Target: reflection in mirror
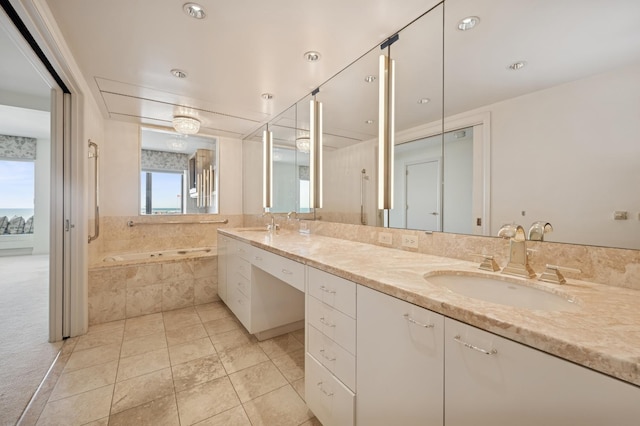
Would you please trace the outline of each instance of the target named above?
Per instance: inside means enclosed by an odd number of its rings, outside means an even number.
[[[218,213],[218,168],[217,139],[200,136],[188,136],[165,130],[143,127],[141,133],[140,215]]]
[[[640,11],[640,2],[619,0],[609,2],[553,1],[534,6],[528,0],[448,0],[445,21],[445,127],[454,128],[477,123],[469,116],[481,114],[489,117],[491,154],[491,205],[490,234],[494,236],[502,224],[516,222],[528,229],[536,220],[551,223],[554,231],[545,235],[545,241],[552,241],[640,249],[640,200],[636,190],[640,185],[640,144],[636,141],[640,130],[640,27],[636,24]],[[471,15],[479,16],[480,22],[472,30],[460,31],[456,25],[461,19]],[[628,220],[615,220],[614,211],[628,212]],[[567,22],[575,23],[569,32]]]

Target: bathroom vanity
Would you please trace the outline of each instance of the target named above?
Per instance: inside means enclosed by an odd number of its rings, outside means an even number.
[[[561,288],[534,280],[514,279],[517,283],[566,298],[572,305],[567,308],[531,309],[495,303],[463,295],[427,281],[431,275],[444,273],[464,276],[478,274],[477,265],[470,262],[391,249],[339,239],[287,231],[273,232],[225,229],[218,232],[220,296],[250,332],[271,336],[305,325],[305,393],[307,405],[324,425],[568,425],[635,425],[640,417],[640,316],[636,308],[640,303],[640,291],[571,280]],[[506,280],[498,273],[482,273],[491,278]]]

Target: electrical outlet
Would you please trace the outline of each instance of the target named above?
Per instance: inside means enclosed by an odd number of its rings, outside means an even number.
[[[392,243],[392,235],[391,233],[387,233],[379,232],[378,235],[378,242],[382,244],[386,244],[391,245]]]
[[[418,248],[418,238],[417,236],[409,235],[402,235],[402,246],[405,247],[414,248]]]
[[[309,228],[307,223],[303,221],[300,221],[299,226],[299,232],[305,234],[309,234],[310,232]]]

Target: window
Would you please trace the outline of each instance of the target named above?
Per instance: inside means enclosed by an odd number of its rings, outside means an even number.
[[[6,216],[9,220],[15,216],[21,217],[26,221],[34,215],[34,209],[35,187],[34,179],[35,173],[35,165],[34,161],[20,161],[0,160],[0,188],[2,188],[2,195],[0,198],[0,218]]]
[[[141,171],[141,188],[140,192],[141,196],[141,214],[180,214],[184,212],[184,173],[176,172],[168,172],[146,171]]]

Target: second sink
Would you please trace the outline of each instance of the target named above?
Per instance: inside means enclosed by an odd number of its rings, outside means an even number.
[[[488,276],[445,274],[428,274],[423,278],[431,284],[443,287],[452,292],[468,297],[518,308],[552,311],[557,310],[576,310],[578,307],[572,299],[549,291]]]

